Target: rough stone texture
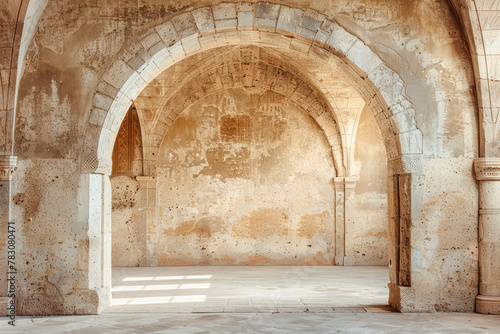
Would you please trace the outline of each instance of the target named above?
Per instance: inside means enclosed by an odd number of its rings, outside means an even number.
[[[352,196],[353,205],[346,218],[346,256],[354,256],[356,265],[388,265],[388,224],[387,207],[388,203],[387,194],[387,168],[384,147],[381,134],[371,111],[366,107],[360,117],[356,136],[355,153],[355,168],[360,179],[355,184],[354,192]]]
[[[50,0],[40,15],[37,26],[29,29],[25,57],[21,59],[22,76],[17,76],[14,153],[22,161],[13,182],[13,218],[24,225],[20,231],[23,283],[20,287],[19,312],[29,314],[68,313],[94,313],[106,306],[105,298],[100,298],[97,285],[102,269],[87,259],[99,259],[98,230],[99,210],[85,203],[106,186],[96,181],[97,176],[79,176],[80,170],[109,174],[113,144],[123,118],[133,101],[158,74],[190,56],[228,46],[254,45],[272,50],[308,84],[297,88],[302,106],[313,92],[329,103],[332,120],[323,128],[326,135],[338,136],[342,139],[332,150],[343,168],[335,168],[347,177],[353,176],[353,142],[358,116],[344,117],[349,107],[331,80],[342,82],[363,100],[352,109],[359,115],[365,103],[369,106],[379,125],[386,148],[389,171],[397,174],[411,172],[411,257],[411,286],[403,289],[398,302],[402,311],[473,311],[478,285],[477,229],[478,225],[477,185],[472,174],[472,160],[482,154],[496,155],[499,147],[496,138],[496,58],[485,53],[470,60],[465,38],[446,1],[425,0],[416,2],[323,0],[304,2],[299,0],[238,4],[235,19],[230,4],[220,7],[222,15],[215,17],[213,11],[220,1],[164,1],[132,2],[60,1]],[[468,3],[461,4],[459,17],[480,17],[464,30],[472,49],[495,53],[494,20],[487,20],[491,8],[496,9],[496,2],[484,1],[475,9]],[[388,181],[389,245],[390,276],[392,284],[396,284],[397,268],[394,261],[399,251],[396,229],[393,185]],[[294,32],[279,28],[281,7],[300,8],[302,13]],[[7,52],[0,63],[8,72],[19,64]],[[0,117],[8,135],[13,123],[2,115],[13,115],[13,106],[7,108]],[[195,15],[193,10],[208,6],[212,13],[213,25],[210,18]],[[187,86],[184,92],[192,92],[184,102],[195,103],[197,88]],[[4,87],[12,87],[2,76],[2,101],[6,101]],[[481,92],[492,93],[487,97],[474,94],[474,83]],[[100,213],[103,222],[107,205],[103,200]],[[18,50],[12,43],[7,41],[5,50]],[[175,118],[162,117],[166,128]],[[153,131],[147,131],[150,141],[158,140]],[[232,81],[230,71],[220,77]],[[153,145],[148,142],[144,148],[147,152]],[[478,31],[486,32],[477,40]],[[293,29],[293,17],[287,29]],[[153,163],[146,171],[155,170]]]
[[[111,178],[112,198],[112,266],[125,266],[132,267],[142,265],[146,254],[146,224],[137,217],[138,213],[138,195],[139,185],[135,178],[124,176],[119,176]]]
[[[327,265],[333,263],[333,236],[334,216],[332,179],[335,173],[330,148],[317,125],[307,113],[291,101],[273,92],[249,92],[244,89],[235,89],[211,95],[197,101],[180,116],[166,135],[159,153],[157,191],[158,195],[157,244],[158,265],[189,265],[198,264],[255,265],[316,264]]]
[[[19,170],[12,188],[13,200],[13,215],[24,219],[17,219],[17,259],[18,281],[30,284],[19,284],[16,301],[17,314],[72,314],[95,313],[109,305],[110,286],[102,288],[101,280],[106,260],[102,262],[101,257],[103,236],[102,229],[107,222],[102,221],[101,211],[103,202],[102,193],[103,180],[101,175],[79,175],[77,162],[70,159],[39,159],[30,161],[19,161]],[[63,201],[68,201],[68,205],[61,208]]]

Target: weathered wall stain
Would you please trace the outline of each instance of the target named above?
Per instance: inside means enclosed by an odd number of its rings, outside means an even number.
[[[287,217],[283,209],[273,209],[261,208],[244,217],[233,227],[232,231],[234,236],[254,239],[258,239],[275,236],[287,236],[289,232],[287,225]]]
[[[311,264],[333,264],[334,189],[331,181],[335,172],[330,148],[320,128],[304,110],[282,95],[269,91],[250,91],[240,87],[213,94],[199,100],[180,115],[165,136],[159,154],[157,175],[158,209],[157,232],[159,240],[155,247],[159,265],[178,264],[238,264],[242,265]]]

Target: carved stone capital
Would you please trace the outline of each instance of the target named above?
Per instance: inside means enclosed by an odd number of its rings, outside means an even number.
[[[394,174],[399,174],[414,173],[419,174],[421,171],[421,155],[404,155],[395,159],[388,161],[388,169]]]
[[[17,157],[15,156],[0,156],[0,181],[11,181],[13,172],[17,169]]]
[[[86,154],[82,154],[81,161],[81,174],[97,174],[110,175],[112,170],[112,162],[111,158],[106,158],[100,157],[94,153]]]
[[[477,180],[482,181],[500,181],[500,158],[479,158],[474,160],[474,167]]]

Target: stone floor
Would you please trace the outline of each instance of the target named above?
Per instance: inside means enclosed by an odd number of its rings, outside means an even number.
[[[0,333],[35,333],[39,334],[76,333],[230,333],[435,333],[500,333],[500,317],[468,313],[398,314],[387,306],[387,269],[380,267],[172,267],[167,268],[115,268],[113,272],[113,302],[117,304],[99,316],[86,316],[17,317],[15,327],[9,326],[5,317],[0,323]]]
[[[190,333],[214,333],[218,334],[229,333],[271,333],[275,334],[286,333],[359,333],[363,334],[376,333],[451,333],[455,334],[468,333],[493,333],[498,334],[500,329],[500,316],[483,315],[471,313],[463,314],[436,313],[432,314],[370,313],[357,314],[353,313],[314,314],[310,313],[288,314],[279,313],[275,314],[258,313],[254,314],[203,314],[129,313],[125,314],[108,313],[96,316],[63,316],[41,317],[17,317],[16,322],[16,327],[8,326],[6,319],[0,320],[0,333],[29,333],[46,334],[71,333],[75,334],[136,333],[173,333],[177,334]]]
[[[113,305],[106,313],[137,312],[209,313],[295,313],[308,312],[312,313],[355,312],[387,312],[392,310],[387,306],[388,294],[388,269],[384,267],[301,266],[259,266],[247,267],[229,266],[181,267],[113,268]]]

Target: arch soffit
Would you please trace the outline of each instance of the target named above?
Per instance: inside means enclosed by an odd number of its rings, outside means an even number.
[[[303,10],[276,4],[260,2],[255,4],[249,3],[229,3],[201,8],[180,14],[156,26],[130,45],[114,62],[104,74],[96,90],[83,148],[82,173],[109,173],[111,164],[110,158],[115,137],[124,115],[132,102],[155,76],[175,63],[193,54],[227,45],[250,45],[254,44],[283,49],[298,51],[321,60],[332,68],[341,70],[356,87],[374,113],[383,134],[389,160],[401,161],[401,155],[411,156],[422,154],[422,135],[415,125],[413,105],[405,95],[404,83],[397,73],[387,66],[366,44],[334,22],[311,10]],[[404,162],[396,167],[406,168]],[[413,160],[408,166],[415,165]],[[225,14],[221,16],[221,9]]]

